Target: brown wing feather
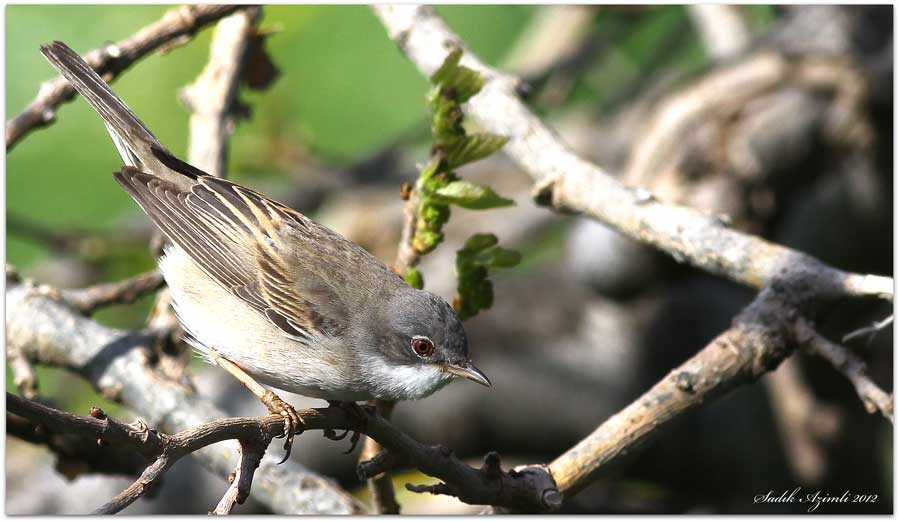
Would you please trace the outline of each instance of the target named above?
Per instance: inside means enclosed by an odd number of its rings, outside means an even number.
[[[291,270],[290,247],[284,242],[294,237],[289,229],[302,230],[315,225],[302,215],[247,188],[211,176],[200,176],[189,192],[150,174],[128,167],[115,174],[116,180],[129,192],[153,221],[175,244],[182,248],[203,271],[236,296],[264,315],[285,333],[303,342],[323,333],[332,333],[342,327],[343,317],[324,317],[300,289],[307,285],[318,294],[324,287],[326,295],[316,295],[316,299],[326,299],[331,310],[340,310],[337,297],[328,291],[327,285],[309,281],[298,281]],[[311,271],[307,277],[315,277]]]

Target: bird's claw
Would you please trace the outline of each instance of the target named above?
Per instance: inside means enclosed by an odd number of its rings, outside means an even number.
[[[360,406],[357,402],[343,401],[329,401],[329,406],[340,408],[347,412],[348,415],[355,418],[364,426],[367,422],[369,413],[366,406]],[[360,432],[348,429],[338,436],[333,430],[326,430],[323,435],[331,440],[339,441],[345,439],[348,434],[353,431],[353,435],[350,439],[351,445],[349,449],[343,454],[349,454],[354,451],[361,437]]]
[[[361,437],[361,432],[355,431],[350,439],[351,445],[349,449],[342,453],[347,454],[351,454],[355,449]],[[346,433],[342,434],[345,438]],[[346,431],[349,432],[349,430]]]
[[[300,428],[301,422],[299,415],[294,407],[284,401],[274,393],[269,390],[264,395],[262,399],[263,404],[267,407],[270,412],[284,417],[284,432],[278,438],[286,437],[284,448],[286,453],[282,459],[278,464],[285,462],[290,456],[295,435],[303,432]]]
[[[346,438],[350,431],[349,429],[345,430],[342,434],[338,435],[336,433],[334,430],[329,429],[324,431],[324,436],[329,439],[335,441],[340,441]]]

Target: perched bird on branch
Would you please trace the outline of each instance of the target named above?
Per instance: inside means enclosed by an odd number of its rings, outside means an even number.
[[[201,354],[239,379],[273,412],[284,416],[287,455],[300,422],[295,409],[261,384],[337,403],[376,399],[393,401],[424,398],[459,376],[490,387],[490,380],[471,363],[465,330],[450,305],[437,295],[413,288],[365,250],[305,216],[246,187],[207,174],[173,156],[84,60],[61,41],[41,47],[41,52],[101,116],[126,166],[113,175],[171,242],[158,262],[172,294],[175,311],[187,334],[186,340]]]

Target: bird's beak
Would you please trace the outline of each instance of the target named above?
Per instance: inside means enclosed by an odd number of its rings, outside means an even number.
[[[447,371],[457,376],[463,377],[482,385],[490,387],[491,383],[487,376],[477,368],[470,362],[466,362],[457,365],[455,364],[448,364],[444,367]]]

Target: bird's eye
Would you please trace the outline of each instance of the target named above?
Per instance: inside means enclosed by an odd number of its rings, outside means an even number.
[[[411,346],[414,352],[420,357],[429,357],[433,353],[434,347],[433,342],[429,338],[421,336],[412,337]]]

